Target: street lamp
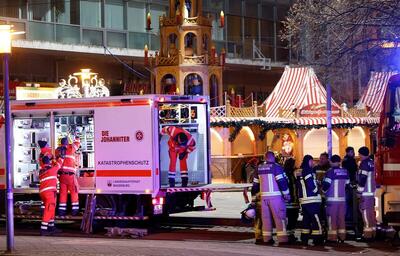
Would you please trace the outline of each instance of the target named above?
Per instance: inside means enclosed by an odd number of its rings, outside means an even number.
[[[12,180],[11,157],[11,115],[9,93],[9,73],[8,66],[9,56],[11,53],[11,40],[13,34],[20,34],[25,32],[12,32],[12,25],[0,25],[0,53],[3,57],[3,76],[4,96],[5,128],[5,149],[6,183],[6,200],[7,212],[6,216],[7,228],[7,252],[14,252],[14,214],[13,201]]]

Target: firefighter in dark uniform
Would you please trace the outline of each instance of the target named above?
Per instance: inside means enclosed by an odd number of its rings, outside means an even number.
[[[355,192],[353,188],[355,187],[356,183],[356,178],[358,170],[358,166],[356,161],[355,158],[355,152],[353,147],[347,147],[345,151],[346,151],[346,154],[342,162],[342,167],[346,169],[348,172],[350,180],[350,184],[346,186],[346,221],[352,222],[356,221],[355,220],[353,216],[353,213],[357,213],[357,210],[354,210],[356,206],[353,202],[357,201],[356,200],[356,197]],[[355,217],[357,218],[357,214]]]
[[[323,232],[320,215],[321,203],[321,198],[317,184],[315,173],[313,171],[313,157],[309,155],[305,155],[303,159],[301,166],[301,175],[298,176],[297,181],[297,185],[299,200],[301,206],[303,218],[302,223],[302,227],[301,238],[303,245],[308,245],[309,238],[313,238],[314,244],[323,244]]]
[[[320,154],[319,161],[317,165],[313,167],[313,170],[316,176],[317,184],[320,189],[321,185],[326,173],[331,167],[329,160],[329,156],[328,153],[324,152]],[[326,200],[325,195],[321,192],[323,191],[319,190],[319,192],[321,195],[321,203],[320,214],[319,214],[322,226],[325,227],[327,226],[326,207]]]
[[[370,240],[374,239],[376,231],[376,226],[375,199],[376,182],[375,181],[375,169],[373,160],[369,156],[369,149],[366,147],[361,147],[358,151],[361,161],[359,167],[357,188],[357,192],[360,199],[359,209],[361,213],[363,221],[363,239]]]
[[[328,153],[325,152],[320,154],[319,161],[317,165],[313,167],[313,171],[315,172],[317,181],[321,184],[325,174],[331,166],[330,167],[329,157]]]
[[[272,235],[273,225],[276,229],[277,239],[280,244],[288,243],[288,238],[286,230],[286,211],[285,202],[290,200],[287,178],[281,166],[276,163],[274,152],[266,152],[266,162],[260,164],[254,177],[254,181],[252,191],[253,195],[260,191],[261,195],[261,206],[262,228],[262,237],[264,243],[273,243]]]
[[[290,195],[290,200],[286,204],[286,209],[288,222],[287,225],[287,230],[289,242],[293,243],[297,241],[295,234],[299,212],[299,203],[297,193],[296,179],[295,160],[292,158],[288,158],[284,164],[284,170],[286,175],[288,179],[288,183]]]

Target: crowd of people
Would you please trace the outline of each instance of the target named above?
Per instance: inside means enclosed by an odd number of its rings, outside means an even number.
[[[362,234],[358,239],[370,241],[374,239],[376,230],[376,221],[374,204],[375,182],[375,172],[374,163],[370,156],[370,150],[366,147],[362,147],[358,150],[360,161],[357,165],[354,148],[348,147],[342,162],[340,155],[334,155],[329,158],[327,153],[321,153],[318,164],[314,166],[314,158],[310,155],[305,155],[299,169],[295,168],[295,160],[291,158],[286,159],[283,166],[279,165],[276,161],[275,154],[270,151],[265,154],[265,161],[258,165],[254,174],[252,192],[252,200],[251,207],[256,209],[255,228],[256,244],[274,244],[273,236],[273,230],[275,226],[278,244],[294,243],[298,241],[295,234],[300,212],[302,216],[300,240],[303,245],[308,245],[311,239],[314,245],[319,245],[325,243],[342,243],[346,238],[346,221],[361,216],[363,225]],[[353,208],[358,206],[357,216],[353,216]],[[352,192],[356,191],[356,198]]]

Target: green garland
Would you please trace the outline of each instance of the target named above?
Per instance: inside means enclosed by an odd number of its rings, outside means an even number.
[[[242,120],[240,121],[230,121],[226,122],[224,121],[214,122],[210,123],[210,127],[219,127],[228,128],[233,127],[234,129],[229,137],[229,141],[233,142],[239,133],[241,129],[245,126],[258,126],[262,128],[258,136],[258,140],[264,140],[267,132],[270,130],[286,128],[288,129],[297,130],[301,129],[305,130],[314,129],[319,129],[327,126],[321,124],[313,125],[300,125],[292,123],[272,123],[261,120]],[[351,124],[336,124],[331,126],[334,128],[343,128],[350,129],[356,126],[362,126],[371,128],[375,128],[379,125],[375,124],[365,124],[361,125]]]

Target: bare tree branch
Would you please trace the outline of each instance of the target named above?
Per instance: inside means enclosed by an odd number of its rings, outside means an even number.
[[[281,34],[281,39],[289,42],[293,53],[297,53],[294,59],[297,60],[297,64],[313,66],[322,81],[326,83],[331,82],[339,93],[340,100],[352,103],[353,100],[359,98],[359,92],[354,85],[365,84],[369,77],[371,70],[383,71],[390,70],[400,70],[400,48],[383,48],[383,43],[389,42],[400,43],[400,0],[295,0],[284,23],[284,28]]]

